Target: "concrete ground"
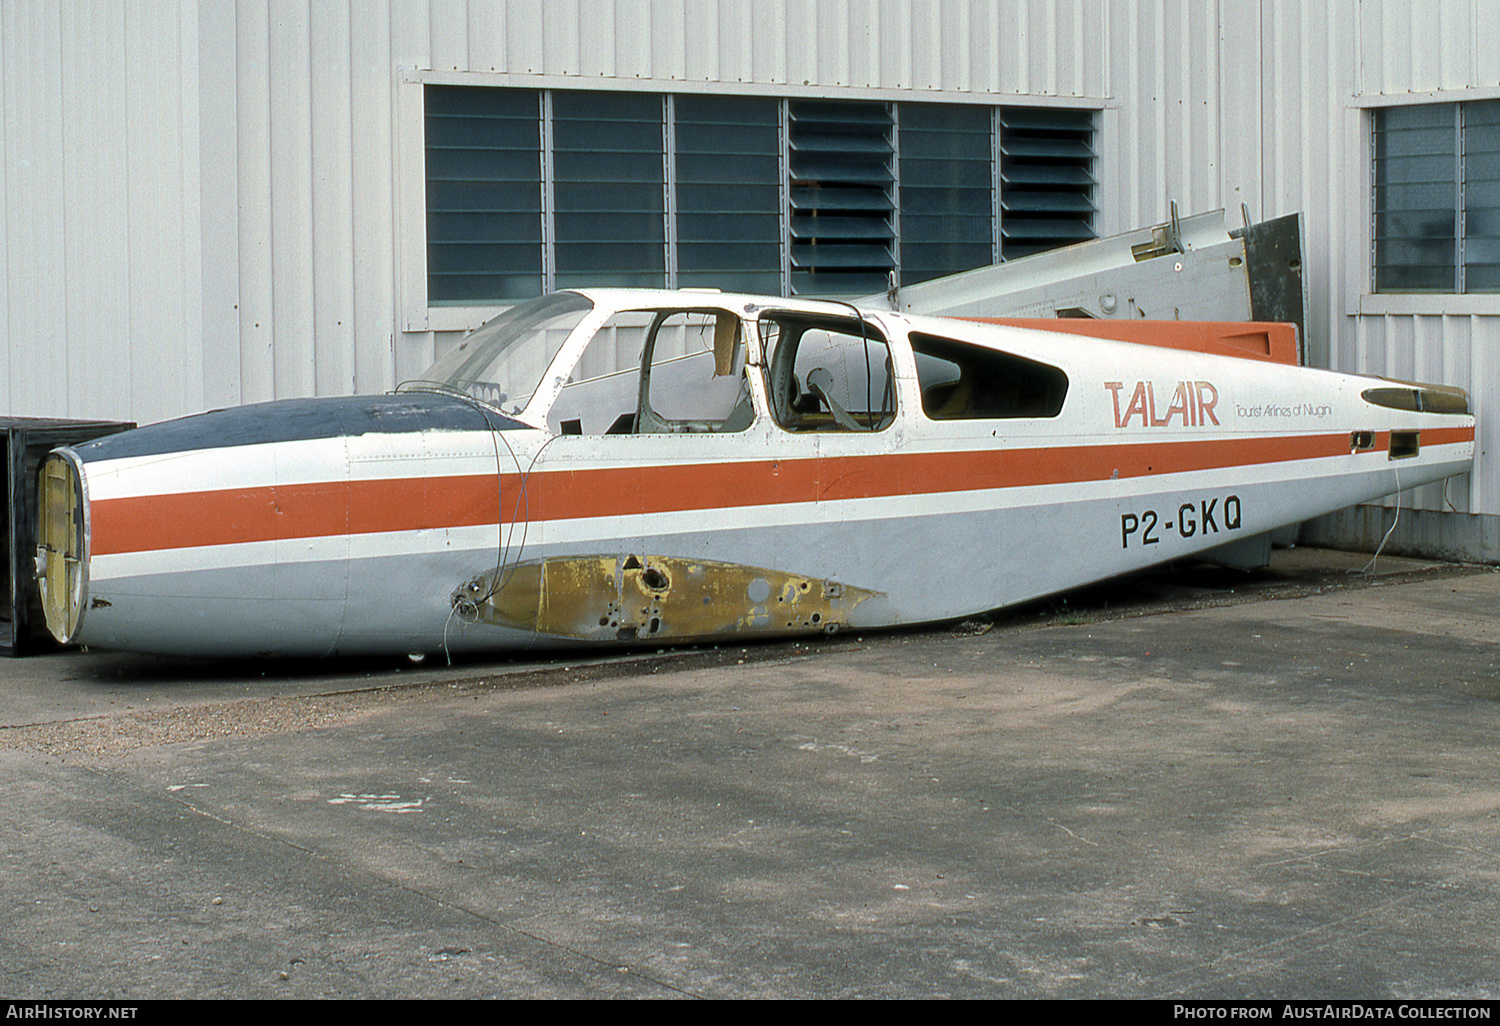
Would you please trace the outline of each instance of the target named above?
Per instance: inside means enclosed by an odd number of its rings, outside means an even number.
[[[1174,567],[1006,615],[928,630],[543,662],[214,664],[90,652],[0,663],[0,997],[819,997],[1492,998],[1500,996],[1500,573],[1386,558],[1362,575],[1363,557],[1293,549],[1260,574]]]

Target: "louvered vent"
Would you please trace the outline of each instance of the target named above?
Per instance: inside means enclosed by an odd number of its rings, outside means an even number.
[[[1033,108],[1003,108],[1001,112],[1001,257],[1006,260],[1095,238],[1094,217],[1096,211],[1092,112]]]
[[[883,290],[894,265],[894,148],[892,111],[888,104],[794,101],[789,104],[791,279],[794,295],[858,295]]]

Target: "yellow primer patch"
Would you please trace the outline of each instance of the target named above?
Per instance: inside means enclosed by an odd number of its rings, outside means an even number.
[[[850,611],[876,593],[835,582],[749,566],[689,558],[627,555],[561,557],[524,563],[500,571],[498,582],[492,572],[470,581],[454,595],[454,604],[482,621],[556,637],[608,641],[704,639],[741,632],[777,634],[836,630],[847,625]]]

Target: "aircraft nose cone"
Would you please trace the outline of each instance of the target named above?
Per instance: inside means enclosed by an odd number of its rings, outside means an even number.
[[[74,459],[62,452],[54,452],[44,459],[39,475],[38,508],[38,537],[35,557],[35,572],[48,631],[60,642],[67,643],[75,635],[82,619],[87,592],[88,576],[86,508],[80,476]]]

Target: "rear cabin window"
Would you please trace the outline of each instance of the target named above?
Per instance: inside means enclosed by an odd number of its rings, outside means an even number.
[[[924,413],[932,420],[1051,418],[1060,414],[1067,391],[1068,379],[1061,369],[1005,353],[942,337],[914,333],[909,337],[915,357]]]

